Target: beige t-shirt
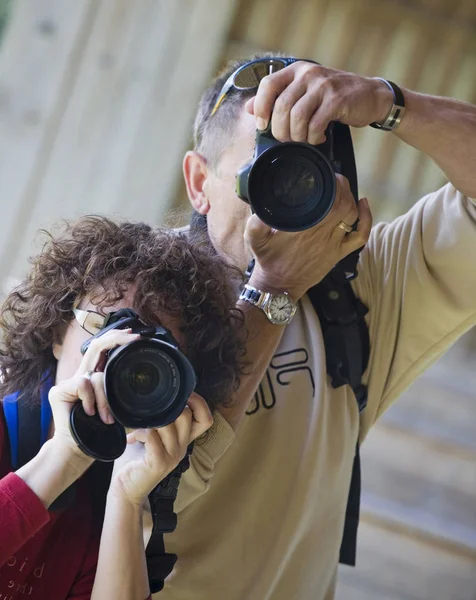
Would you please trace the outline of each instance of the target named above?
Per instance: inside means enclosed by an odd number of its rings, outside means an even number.
[[[456,339],[476,323],[476,206],[449,185],[424,198],[405,215],[390,224],[377,224],[361,257],[360,274],[353,284],[356,293],[370,309],[367,319],[371,342],[370,362],[364,381],[369,387],[368,405],[359,420],[358,408],[350,387],[331,388],[326,373],[324,348],[319,321],[308,298],[304,297],[291,324],[286,328],[280,345],[236,435],[219,414],[212,428],[195,447],[191,469],[183,476],[176,505],[179,516],[177,531],[165,537],[166,551],[178,554],[178,562],[163,591],[155,597],[165,600],[326,600],[333,599],[340,544],[357,435],[362,441],[373,423],[425,368],[435,361]]]

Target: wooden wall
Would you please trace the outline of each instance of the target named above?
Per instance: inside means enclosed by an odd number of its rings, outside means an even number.
[[[160,223],[175,196],[182,155],[189,142],[189,132],[195,104],[216,63],[228,30],[235,0],[219,0],[210,11],[210,0],[27,0],[13,0],[10,20],[0,47],[0,195],[2,206],[0,225],[0,281],[7,282],[21,274],[33,249],[31,241],[36,230],[55,219],[93,212],[110,213]],[[207,43],[199,43],[205,30]]]

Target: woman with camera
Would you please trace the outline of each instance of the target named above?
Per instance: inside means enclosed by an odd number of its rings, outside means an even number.
[[[144,600],[150,596],[143,535],[143,511],[150,493],[182,460],[190,443],[212,427],[212,412],[237,387],[242,354],[241,319],[234,306],[233,289],[225,284],[234,276],[227,266],[202,243],[177,232],[131,223],[115,223],[102,217],[85,217],[68,225],[64,233],[49,240],[35,260],[27,278],[6,298],[1,311],[0,391],[2,396],[16,394],[18,405],[37,404],[46,397],[52,416],[43,445],[29,461],[14,469],[20,460],[0,409],[0,600],[33,597],[37,600],[113,600]],[[127,435],[127,449],[114,463],[111,475],[90,468],[96,460],[78,446],[70,424],[72,408],[80,402],[86,416],[98,415],[104,428],[116,426],[104,388],[104,369],[109,351],[138,341],[142,335],[130,329],[112,329],[98,336],[116,310],[132,308],[144,324],[168,328],[193,367],[198,382],[176,420],[164,426],[137,429]],[[199,461],[192,457],[191,469],[206,479]],[[81,347],[91,336],[95,336],[82,355]],[[133,385],[143,386],[142,373]],[[58,507],[58,498],[67,499]]]

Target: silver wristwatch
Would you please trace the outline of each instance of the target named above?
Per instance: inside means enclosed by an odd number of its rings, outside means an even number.
[[[286,325],[290,323],[296,311],[297,306],[286,292],[275,294],[268,292],[264,292],[246,284],[245,285],[240,295],[240,300],[247,302],[263,310],[270,322],[274,324]]]

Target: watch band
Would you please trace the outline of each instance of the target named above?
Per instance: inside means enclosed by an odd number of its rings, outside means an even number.
[[[386,84],[392,92],[394,97],[394,101],[389,113],[384,121],[380,123],[374,122],[370,124],[371,127],[387,131],[395,130],[399,125],[405,112],[405,102],[403,93],[399,87],[394,83],[383,78],[378,77],[376,78]]]
[[[293,301],[289,294],[285,292],[275,294],[268,292],[264,292],[253,287],[251,285],[245,284],[240,294],[239,299],[255,306],[263,311],[270,322],[276,325],[286,325],[290,323],[297,309],[297,305]]]
[[[266,292],[263,292],[252,287],[247,284],[245,284],[239,298],[250,303],[259,307],[262,305]]]

